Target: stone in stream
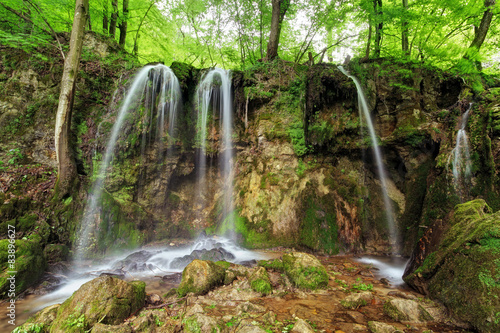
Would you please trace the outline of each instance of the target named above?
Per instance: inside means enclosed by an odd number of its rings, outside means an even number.
[[[195,259],[189,264],[184,269],[181,282],[177,290],[179,297],[181,297],[191,292],[197,295],[201,295],[206,293],[217,286],[224,285],[225,270],[211,261]]]
[[[209,250],[205,249],[197,250],[192,251],[191,254],[178,258],[174,259],[171,264],[170,263],[171,268],[178,269],[186,267],[189,263],[196,259],[202,260],[219,261],[226,260],[231,260],[235,258],[233,254],[221,247],[213,248]]]
[[[384,304],[384,313],[386,314],[394,320],[402,322],[420,323],[424,323],[429,321],[433,321],[435,319],[417,302],[412,300],[398,299],[392,299]]]
[[[263,267],[258,267],[254,272],[249,278],[249,282],[252,289],[253,290],[262,294],[263,295],[267,295],[271,293],[272,289],[269,276],[265,268]]]
[[[112,265],[112,269],[117,270],[122,270],[126,272],[141,272],[151,270],[155,268],[152,264],[146,264],[147,260],[161,251],[152,251],[140,250],[142,251],[135,252],[131,254],[124,259],[116,262]]]
[[[393,326],[385,323],[374,321],[369,321],[368,323],[368,327],[371,333],[393,333],[399,331]]]

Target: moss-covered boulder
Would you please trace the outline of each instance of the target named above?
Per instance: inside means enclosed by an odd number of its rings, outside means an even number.
[[[404,280],[410,285],[424,290],[430,297],[443,303],[457,319],[469,323],[480,332],[487,332],[500,331],[500,212],[490,214],[491,210],[484,200],[479,199],[456,206],[454,214],[450,221],[451,227],[443,236],[438,249],[431,253],[426,255],[425,259],[419,267],[405,272]]]
[[[223,268],[211,261],[198,260],[194,260],[189,264],[187,265],[183,271],[181,282],[177,290],[179,297],[181,297],[191,292],[197,295],[201,295],[206,293],[215,287],[222,285],[224,283],[225,271]]]
[[[293,283],[296,286],[303,289],[315,289],[327,287],[329,278],[325,268],[318,259],[311,255],[299,252],[292,252],[294,253],[285,254],[282,259],[284,271]]]
[[[57,316],[50,329],[50,333],[67,332],[86,332],[97,323],[112,325],[120,324],[125,319],[142,307],[145,301],[145,283],[140,281],[135,281],[130,283],[108,276],[103,276],[88,282],[83,285],[67,300],[60,306],[57,312]]]
[[[38,281],[44,272],[46,267],[46,263],[42,251],[39,238],[34,238],[30,240],[20,239],[11,242],[10,239],[6,239],[0,240],[0,298],[6,298],[11,291],[15,289],[16,295],[33,285]],[[8,257],[11,255],[15,255],[15,257]]]
[[[265,268],[263,267],[258,267],[254,272],[249,278],[249,282],[251,287],[254,291],[258,292],[264,295],[267,295],[271,293],[272,289],[269,276]]]

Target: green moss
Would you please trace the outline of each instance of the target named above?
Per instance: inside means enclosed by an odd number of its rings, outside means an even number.
[[[258,265],[267,269],[274,269],[272,270],[283,272],[284,270],[283,261],[280,259],[272,259],[270,260],[260,260],[258,261]]]
[[[271,285],[269,281],[270,280],[262,279],[256,279],[251,282],[251,288],[255,291],[260,293],[264,295],[267,295],[271,293],[272,289]]]
[[[359,299],[355,301],[349,301],[341,300],[340,302],[343,307],[347,309],[357,309],[360,307],[365,306],[367,305],[367,301],[363,299]]]
[[[303,260],[302,258],[305,254],[296,254],[300,256],[298,257],[294,254],[288,254],[283,256],[283,266],[286,274],[296,286],[303,289],[314,290],[320,288],[327,288],[329,277],[324,267],[314,257],[314,262],[310,262],[310,259]],[[309,255],[305,255],[307,259]]]
[[[231,265],[231,263],[226,261],[219,261],[215,262],[215,264],[225,269],[228,269]]]

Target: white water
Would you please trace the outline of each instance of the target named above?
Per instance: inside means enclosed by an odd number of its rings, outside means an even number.
[[[467,123],[470,111],[473,103],[470,103],[469,107],[462,117],[460,128],[457,133],[456,142],[455,146],[451,153],[450,158],[452,158],[452,169],[454,186],[458,193],[461,199],[463,199],[466,193],[467,181],[469,179],[471,172],[470,150],[466,130]]]
[[[220,175],[223,181],[223,206],[222,217],[226,222],[229,232],[229,237],[234,240],[234,223],[231,212],[233,211],[232,201],[233,193],[233,174],[231,165],[233,158],[232,132],[233,122],[232,116],[231,75],[230,71],[217,68],[208,72],[202,79],[197,91],[198,105],[198,127],[197,139],[200,149],[198,161],[198,191],[197,209],[203,209],[203,198],[206,194],[206,182],[205,184],[207,157],[207,125],[210,106],[212,106],[212,119],[216,119],[216,112],[219,111],[221,137],[220,146],[221,155],[219,167],[220,167]]]
[[[190,254],[195,250],[221,248],[233,254],[235,258],[227,261],[234,263],[241,263],[245,261],[267,259],[267,257],[259,253],[244,249],[236,245],[232,240],[221,237],[214,238],[206,237],[198,240],[190,246],[175,248],[149,248],[144,250],[153,252],[157,251],[159,252],[144,262],[146,265],[150,265],[154,268],[140,272],[126,272],[125,277],[136,279],[150,278],[167,275],[174,273],[182,272],[183,268],[172,268],[171,264],[176,258],[180,258]],[[74,276],[69,278],[68,281],[56,290],[48,294],[38,298],[32,306],[32,310],[34,311],[53,304],[61,303],[69,297],[85,283],[97,277],[102,273],[115,271],[114,264],[124,259],[133,252],[131,251],[118,257],[108,258],[108,263],[95,265],[85,268],[85,270]]]
[[[352,79],[356,86],[358,95],[358,106],[360,117],[364,116],[368,127],[376,162],[380,180],[387,222],[390,240],[397,248],[399,242],[394,219],[394,211],[391,202],[389,198],[386,177],[386,172],[383,163],[382,154],[379,147],[377,138],[365,96],[362,88],[357,78],[349,74],[342,66],[338,66],[339,70],[345,75]]]
[[[170,68],[160,64],[146,66],[137,73],[131,86],[127,92],[112,129],[110,137],[107,144],[103,159],[100,164],[96,179],[93,184],[86,205],[75,245],[75,261],[79,262],[86,256],[95,239],[94,232],[100,220],[100,202],[103,190],[104,181],[113,157],[118,138],[128,114],[139,107],[143,101],[150,106],[150,121],[148,125],[151,127],[156,99],[155,88],[158,84],[162,85],[158,108],[162,112],[157,115],[157,135],[159,139],[163,138],[165,131],[165,112],[168,107],[169,135],[174,135],[175,118],[175,114],[179,104],[180,96],[180,87],[177,79]],[[148,82],[150,82],[153,89],[148,89]]]
[[[389,280],[392,285],[396,286],[405,284],[402,278],[408,260],[400,258],[382,257],[368,257],[364,257],[355,260],[359,262],[372,265],[374,267],[378,268],[379,272],[377,273],[377,277],[381,278],[385,278]]]

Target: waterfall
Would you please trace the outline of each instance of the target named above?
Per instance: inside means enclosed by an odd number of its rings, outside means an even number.
[[[383,164],[382,154],[378,144],[372,120],[365,96],[360,83],[357,78],[349,74],[342,66],[338,66],[338,69],[345,75],[353,80],[357,89],[358,99],[358,108],[360,115],[360,119],[365,118],[373,147],[374,154],[381,185],[388,229],[391,243],[395,243],[396,247],[399,245],[394,218],[394,211],[388,194],[388,190],[386,178],[387,177],[385,168]]]
[[[470,103],[468,109],[463,115],[461,121],[460,128],[457,133],[455,146],[450,155],[452,162],[453,184],[461,200],[463,200],[466,195],[467,189],[467,183],[471,173],[471,167],[470,152],[467,134],[465,129],[468,121],[470,111],[472,107],[473,103]]]
[[[98,171],[89,195],[75,243],[75,261],[81,261],[88,253],[95,239],[94,232],[100,220],[100,203],[105,179],[112,161],[120,134],[131,111],[137,111],[144,105],[145,110],[143,118],[143,141],[141,149],[143,154],[147,135],[150,139],[155,131],[155,140],[162,142],[167,137],[175,137],[175,121],[181,95],[179,82],[170,68],[161,64],[145,66],[137,73],[125,96],[122,106],[120,107],[109,138],[104,155],[99,167],[95,166]],[[156,116],[156,127],[154,120]]]
[[[204,75],[197,89],[198,109],[197,136],[197,142],[199,150],[197,161],[198,167],[198,199],[196,202],[198,212],[203,208],[203,204],[207,189],[206,183],[207,161],[207,156],[213,154],[215,150],[213,133],[207,133],[208,118],[210,117],[212,121],[212,129],[215,124],[216,117],[219,116],[219,130],[221,137],[219,141],[219,150],[221,153],[219,166],[220,172],[223,182],[223,199],[222,216],[223,220],[228,219],[227,224],[231,238],[234,238],[234,221],[232,221],[232,215],[233,174],[231,165],[233,158],[232,131],[233,122],[232,115],[231,86],[231,72],[217,68]],[[207,150],[207,142],[211,142],[210,151]]]

